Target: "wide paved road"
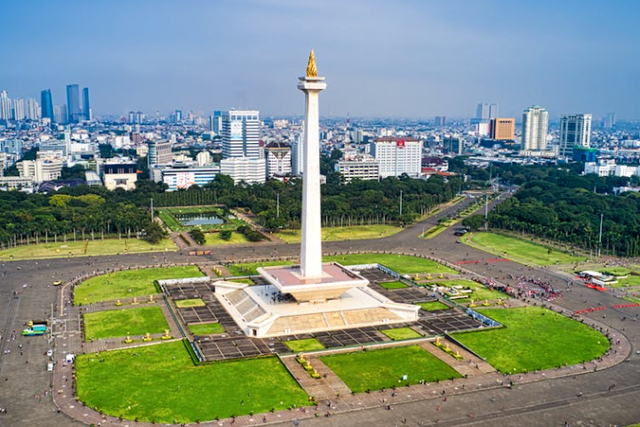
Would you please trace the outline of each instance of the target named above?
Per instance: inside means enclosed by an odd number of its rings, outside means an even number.
[[[448,396],[447,401],[436,399],[393,406],[393,410],[377,409],[335,415],[331,417],[300,421],[302,425],[351,426],[387,426],[406,425],[440,425],[451,426],[563,426],[566,420],[573,426],[592,426],[625,425],[640,421],[640,355],[636,354],[640,340],[640,324],[631,320],[621,321],[622,316],[632,319],[640,312],[638,308],[610,309],[603,320],[602,312],[592,314],[594,318],[623,332],[633,343],[633,351],[627,362],[599,372],[517,386],[513,390],[499,389],[464,393]],[[11,350],[10,354],[0,354],[0,407],[8,409],[6,414],[0,414],[0,427],[42,427],[83,425],[56,412],[50,397],[46,395],[52,376],[46,370],[46,352],[50,344],[42,337],[11,339],[10,334],[14,329],[19,333],[29,319],[50,317],[57,289],[49,285],[55,280],[71,278],[93,270],[102,270],[121,265],[143,265],[174,262],[203,261],[203,257],[190,257],[177,253],[153,254],[13,262],[0,264],[0,328],[2,335],[1,351]],[[418,239],[424,224],[417,224],[391,237],[374,240],[325,243],[324,253],[345,251],[389,250],[433,255],[451,261],[493,259],[493,255],[457,243],[450,229],[431,240]],[[263,258],[298,254],[298,245],[277,244],[261,244],[248,247],[230,247],[215,249],[209,260]],[[534,275],[563,288],[566,281],[543,269],[532,270],[514,262],[482,263],[465,266],[481,274],[501,279],[508,275]],[[601,293],[575,285],[557,304],[572,310],[600,305],[609,306],[622,302],[610,293]],[[65,350],[56,348],[58,360]],[[433,224],[438,220],[435,216],[426,223]],[[608,390],[613,383],[615,388]]]

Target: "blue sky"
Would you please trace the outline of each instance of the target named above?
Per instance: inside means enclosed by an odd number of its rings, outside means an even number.
[[[640,33],[637,29],[640,1],[582,1],[402,0],[391,1],[215,0],[172,1],[155,0],[66,1],[6,1],[0,12],[0,37],[3,41],[0,65],[0,89],[8,90],[12,97],[39,97],[40,89],[52,88],[55,103],[64,103],[64,87],[71,82],[90,87],[95,114],[123,114],[132,109],[164,113],[173,109],[204,111],[234,107],[260,109],[263,116],[301,114],[303,97],[296,87],[297,77],[304,72],[309,48],[315,48],[319,73],[327,78],[328,88],[321,97],[322,115],[430,117],[443,114],[452,117],[471,117],[478,102],[499,102],[502,116],[519,116],[526,106],[536,103],[547,108],[553,117],[565,113],[590,112],[598,117],[614,110],[620,118],[640,119]]]

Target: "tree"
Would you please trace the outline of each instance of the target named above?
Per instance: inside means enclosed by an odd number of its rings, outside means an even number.
[[[204,234],[201,229],[197,228],[194,228],[189,231],[189,235],[200,245],[204,245],[206,242],[206,238]]]
[[[223,230],[219,232],[219,235],[222,240],[229,241],[231,238],[233,233],[232,230]]]
[[[472,230],[478,230],[484,227],[485,223],[485,217],[482,215],[473,215],[466,218],[462,221],[462,225]]]
[[[145,228],[144,232],[145,231],[143,239],[149,242],[149,243],[156,244],[162,241],[168,234],[162,227],[161,225],[154,221],[150,221]]]

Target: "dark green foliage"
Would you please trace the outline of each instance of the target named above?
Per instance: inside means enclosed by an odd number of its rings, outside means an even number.
[[[165,238],[168,234],[157,222],[153,221],[148,223],[145,229],[144,239],[153,244],[158,243]]]
[[[205,244],[206,240],[204,233],[198,228],[194,228],[189,231],[189,235],[200,245],[201,245]]]
[[[220,238],[223,240],[228,241],[231,239],[233,232],[232,230],[223,230],[219,232]]]
[[[485,217],[482,215],[473,215],[466,218],[461,222],[463,226],[472,230],[478,230],[484,227],[485,223]]]
[[[265,239],[265,236],[249,227],[250,226],[241,226],[237,228],[237,232],[238,232],[244,235],[249,241],[253,242],[257,242]]]

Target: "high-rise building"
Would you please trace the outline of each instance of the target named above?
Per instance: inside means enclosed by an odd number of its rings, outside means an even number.
[[[497,104],[490,104],[489,107],[489,119],[496,118],[498,117],[499,113],[499,105]]]
[[[377,180],[380,176],[380,168],[378,162],[373,157],[366,155],[346,156],[335,164],[335,171],[341,174],[345,182],[350,182],[355,179],[364,180]]]
[[[522,133],[522,141],[521,145],[522,149],[527,152],[538,151],[545,151],[547,147],[548,117],[548,113],[547,110],[539,106],[532,106],[524,110],[523,114]]]
[[[498,117],[499,111],[498,104],[478,103],[476,111],[476,122],[488,122],[489,119]]]
[[[375,140],[371,143],[370,148],[371,154],[379,164],[379,169],[380,177],[383,178],[390,176],[398,176],[405,174],[411,177],[419,177],[421,172],[422,148],[422,144],[420,140],[414,138],[404,137],[400,138],[396,137],[383,137]]]
[[[566,157],[572,157],[572,151],[575,146],[589,148],[590,146],[592,115],[590,114],[577,114],[575,115],[562,116],[560,124],[560,130],[559,155]]]
[[[47,89],[41,91],[41,118],[48,118],[54,121],[54,112],[52,99],[51,90]]]
[[[437,127],[441,127],[446,125],[446,117],[444,116],[435,116],[435,126]]]
[[[211,117],[210,130],[214,132],[217,136],[221,136],[222,124],[222,112],[220,111],[214,111],[212,116]]]
[[[259,112],[254,110],[246,111],[232,110],[221,113],[222,121],[222,147],[224,159],[238,157],[258,158],[262,157],[260,152],[259,135]]]
[[[153,140],[148,142],[148,164],[151,168],[152,165],[159,165],[170,164],[172,161],[172,141],[157,141]]]
[[[461,155],[463,152],[463,139],[458,135],[447,135],[443,140],[443,153],[448,154]]]
[[[227,158],[220,161],[220,173],[229,176],[233,179],[235,184],[243,182],[248,184],[255,183],[264,183],[266,179],[266,162],[264,158],[234,157],[236,158]]]
[[[615,126],[616,122],[616,113],[608,113],[604,119],[603,122],[603,127],[609,129],[613,128]]]
[[[67,98],[67,118],[69,123],[78,123],[81,119],[80,97],[79,92],[79,86],[76,84],[71,84],[66,86]]]
[[[37,101],[33,98],[29,98],[25,100],[25,115],[26,119],[31,120],[38,120],[41,118],[41,114],[40,107]]]
[[[20,98],[17,98],[13,100],[13,119],[17,121],[21,121],[25,119],[25,105],[24,100]]]
[[[54,115],[54,121],[59,124],[67,124],[68,122],[68,116],[67,114],[68,112],[66,103],[61,105],[55,105],[53,109]]]
[[[296,176],[301,176],[303,169],[303,139],[301,134],[297,134],[291,146],[292,166],[292,174]]]
[[[494,140],[513,140],[515,136],[515,118],[490,118],[489,134],[490,138]]]
[[[11,120],[12,116],[12,102],[8,95],[8,92],[3,90],[4,91],[0,91],[0,120]]]
[[[276,175],[283,176],[291,174],[292,169],[291,166],[291,148],[287,143],[281,142],[271,142],[265,146],[266,157],[267,177],[271,178]]]
[[[82,92],[82,113],[84,120],[92,121],[92,112],[90,106],[89,93],[89,89],[85,87]]]

